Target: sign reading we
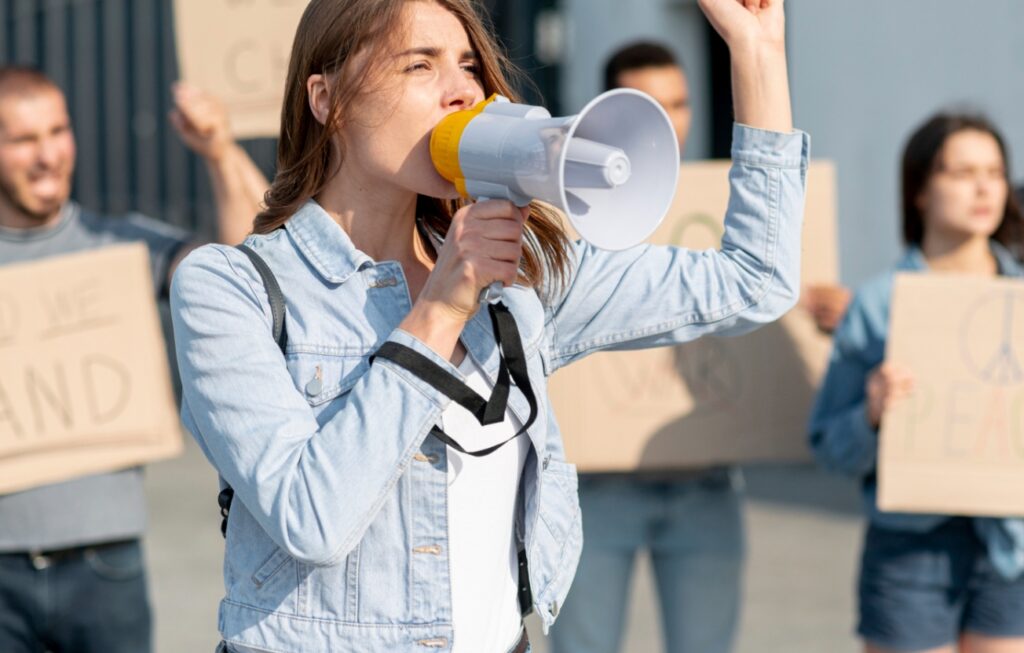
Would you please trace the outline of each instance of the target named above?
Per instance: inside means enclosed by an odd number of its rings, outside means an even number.
[[[0,494],[89,474],[127,467],[180,453],[182,445],[145,245],[132,244],[0,268]]]
[[[181,79],[221,98],[230,113],[233,134],[238,138],[273,137],[278,136],[280,113],[291,46],[295,32],[308,0],[175,0],[174,7],[176,42]]]
[[[896,275],[886,359],[911,369],[915,380],[913,395],[884,414],[879,443],[879,506],[886,510],[951,514],[1007,516],[1024,515],[1024,329],[1024,281],[939,274],[904,274]]]

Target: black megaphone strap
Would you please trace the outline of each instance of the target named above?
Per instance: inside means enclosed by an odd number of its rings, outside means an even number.
[[[393,342],[384,343],[371,358],[371,362],[378,357],[384,358],[404,368],[466,409],[484,426],[504,421],[510,390],[510,377],[520,389],[529,404],[530,413],[522,428],[506,440],[481,450],[471,451],[466,449],[436,425],[429,432],[447,445],[464,454],[481,457],[491,454],[512,440],[526,432],[536,419],[537,403],[528,374],[525,354],[517,325],[506,305],[499,303],[487,304],[499,352],[499,369],[497,379],[490,398],[486,400],[459,379],[425,356],[406,346]]]

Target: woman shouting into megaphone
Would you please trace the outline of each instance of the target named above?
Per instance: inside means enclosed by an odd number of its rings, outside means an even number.
[[[545,393],[547,375],[595,351],[672,345],[710,334],[737,334],[778,318],[797,300],[800,227],[809,139],[791,128],[781,1],[702,0],[701,7],[731,47],[736,111],[731,196],[722,248],[716,253],[645,245],[614,253],[568,239],[555,212],[534,202],[521,209],[505,199],[467,203],[434,167],[428,146],[433,128],[449,114],[472,108],[494,92],[514,99],[506,62],[468,0],[312,0],[301,19],[291,55],[278,151],[278,171],[245,249],[209,245],[191,254],[178,269],[172,291],[175,336],[183,383],[182,419],[222,478],[226,533],[225,584],[219,622],[226,651],[494,652],[529,650],[522,616],[536,609],[546,630],[567,596],[582,543],[574,467],[565,461],[562,441]],[[501,303],[480,304],[480,292],[496,281],[504,286]]]

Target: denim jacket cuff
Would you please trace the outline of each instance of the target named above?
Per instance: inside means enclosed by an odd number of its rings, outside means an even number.
[[[411,334],[401,329],[394,329],[387,340],[409,348],[425,357],[459,380],[464,381],[464,375],[449,361],[439,355],[426,344]],[[419,389],[439,407],[443,409],[450,403],[450,399],[431,385],[403,367],[385,359],[379,359],[375,364],[382,363],[399,373],[402,377]]]
[[[860,404],[850,409],[844,417],[845,425],[850,438],[858,444],[856,450],[863,453],[864,460],[863,464],[869,464],[873,466],[877,456],[878,438],[878,431],[869,424],[864,404]]]
[[[810,135],[797,129],[789,133],[776,132],[752,127],[734,122],[732,140],[732,160],[739,163],[787,168],[806,168],[810,154]]]

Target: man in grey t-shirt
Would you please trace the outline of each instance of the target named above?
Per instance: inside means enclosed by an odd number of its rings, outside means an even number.
[[[0,496],[0,653],[89,650],[110,653],[142,653],[151,650],[151,622],[140,543],[146,522],[141,468],[134,468],[90,476]],[[187,232],[137,214],[120,217],[101,216],[69,200],[76,148],[64,97],[54,82],[32,69],[0,66],[0,265],[29,261],[126,242],[143,242],[149,247],[154,294],[164,296],[175,265],[193,245]],[[248,232],[266,183],[242,150],[229,137],[224,113],[212,98],[180,85],[174,89],[177,108],[171,119],[185,142],[206,160],[217,202],[221,238],[235,242]]]

